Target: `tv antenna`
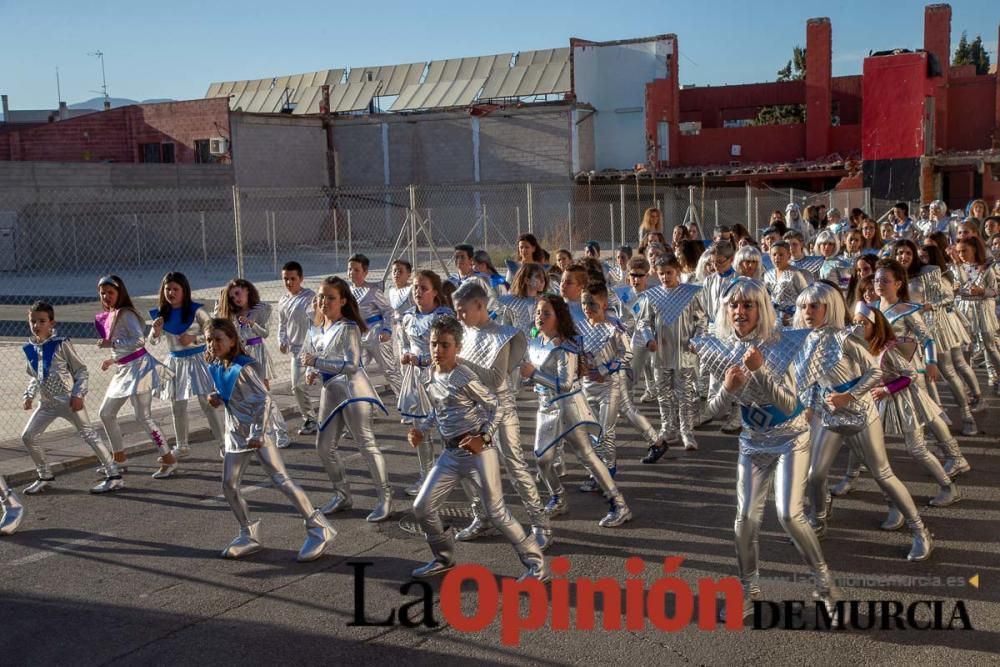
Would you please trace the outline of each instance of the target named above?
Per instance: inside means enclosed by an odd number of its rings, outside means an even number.
[[[103,51],[97,50],[97,51],[88,53],[88,55],[98,57],[101,63],[102,77],[102,88],[100,92],[103,94],[104,100],[104,109],[110,109],[111,107],[110,99],[107,91],[106,76],[105,72],[104,55]]]

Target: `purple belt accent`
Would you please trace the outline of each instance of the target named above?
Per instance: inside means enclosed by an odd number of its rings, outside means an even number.
[[[264,341],[262,337],[257,337],[249,339],[245,342],[245,346],[250,346],[261,345]]]
[[[115,361],[117,365],[125,365],[146,355],[147,351],[144,347],[137,350]]]

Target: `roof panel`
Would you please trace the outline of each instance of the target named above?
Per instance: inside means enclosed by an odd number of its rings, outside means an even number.
[[[392,111],[433,108],[442,108],[467,105],[473,102],[486,80],[483,76],[479,78],[448,81],[447,80],[408,86],[405,87],[390,109]]]
[[[205,95],[205,98],[211,98],[223,96],[219,92],[225,84],[224,82],[216,82],[210,84],[209,88]]]
[[[545,64],[563,62],[568,62],[570,50],[567,46],[562,48],[544,49],[539,50],[523,51],[518,54],[515,65],[520,66],[525,66],[535,64]]]
[[[539,84],[547,65],[541,64],[530,65],[525,67],[525,73],[522,79],[510,94],[514,96],[525,96],[538,94]]]
[[[319,87],[304,87],[300,89],[300,98],[292,112],[295,115],[313,114],[319,113],[320,91]]]

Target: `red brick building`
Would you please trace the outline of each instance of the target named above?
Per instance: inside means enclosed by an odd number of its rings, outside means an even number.
[[[212,156],[209,150],[209,140],[214,137],[230,137],[229,102],[224,98],[132,105],[93,113],[75,118],[22,128],[0,126],[0,160],[19,161],[156,163],[191,163],[225,161],[227,156]]]
[[[832,27],[828,18],[810,19],[806,26],[806,75],[804,80],[731,86],[680,88],[677,59],[672,59],[669,77],[647,84],[646,104],[648,161],[657,177],[671,182],[748,183],[794,184],[816,190],[837,186],[868,186],[875,197],[928,200],[939,197],[958,207],[974,197],[1000,198],[1000,75],[976,75],[973,66],[950,67],[951,8],[946,4],[925,7],[924,49],[914,52],[896,52],[865,57],[862,76],[832,77]],[[806,122],[786,125],[748,125],[761,107],[804,104]]]

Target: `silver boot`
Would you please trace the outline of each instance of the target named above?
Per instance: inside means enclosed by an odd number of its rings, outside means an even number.
[[[904,524],[905,520],[902,514],[893,502],[889,502],[888,505],[889,510],[887,516],[880,525],[880,529],[888,531],[898,530]]]
[[[532,526],[532,534],[541,551],[544,552],[553,544],[554,540],[552,528],[546,525],[536,524]]]
[[[947,475],[953,479],[960,475],[971,471],[971,466],[965,458],[965,457],[961,455],[957,457],[950,457],[946,456],[943,467]]]
[[[100,483],[90,489],[90,493],[95,494],[102,494],[116,491],[121,489],[125,486],[122,478],[119,474],[117,477],[109,477]]]
[[[493,530],[493,526],[489,520],[476,515],[468,526],[457,533],[455,537],[458,541],[464,541],[462,542],[473,541],[489,533]]]
[[[946,507],[958,502],[961,498],[957,485],[953,482],[946,486],[942,486],[939,494],[930,500],[928,504],[933,507]]]
[[[308,562],[320,558],[336,537],[337,533],[320,511],[316,509],[305,522],[307,537],[297,557],[298,562]]]
[[[377,491],[378,503],[373,511],[366,516],[366,521],[373,523],[381,522],[390,518],[392,514],[392,490],[390,486],[386,485],[378,488]]]
[[[237,559],[255,553],[262,549],[260,541],[260,520],[256,520],[245,526],[241,527],[239,534],[221,553],[222,558]]]
[[[531,578],[537,579],[542,582],[548,581],[551,577],[541,549],[534,538],[533,534],[528,534],[515,548],[522,563],[526,567],[526,571],[518,578],[519,582]]]
[[[433,560],[424,565],[413,570],[411,574],[412,578],[427,578],[436,576],[454,568],[455,564],[454,557],[454,542],[449,533],[434,539],[428,539],[428,544],[434,556]]]
[[[622,525],[627,522],[632,520],[632,514],[621,493],[616,491],[614,492],[610,501],[610,509],[608,514],[598,522],[600,527],[617,527]]]
[[[41,493],[52,486],[55,479],[55,477],[48,465],[44,465],[36,468],[37,478],[35,481],[24,489],[24,494],[33,495]]]
[[[820,570],[814,573],[816,584],[816,589],[813,594],[813,599],[822,603],[826,608],[827,612],[831,619],[830,627],[834,628],[838,627],[843,623],[843,619],[837,614],[836,607],[836,601],[841,598],[839,590],[834,586],[832,578],[825,564],[823,564]]]
[[[328,515],[344,511],[353,507],[353,499],[348,493],[338,489],[329,501],[322,506],[319,510],[323,515]]]
[[[915,522],[907,522],[908,527],[912,530],[912,546],[907,556],[907,560],[916,562],[927,560],[930,556],[933,550],[933,538],[921,519]]]
[[[0,476],[0,506],[2,506],[2,515],[0,515],[0,535],[11,535],[17,530],[24,517],[24,508],[20,500],[14,491],[8,487],[6,482],[2,476]]]
[[[568,512],[569,508],[568,503],[561,494],[553,494],[545,506],[543,511],[551,518]]]
[[[742,610],[742,620],[744,621],[754,615],[754,601],[761,599],[761,590],[756,584],[752,586],[743,586],[744,590]],[[727,617],[725,604],[722,604],[719,608],[717,616],[720,623],[725,623]]]
[[[842,497],[848,495],[854,488],[854,484],[858,477],[848,475],[830,489],[831,495],[835,497]]]

